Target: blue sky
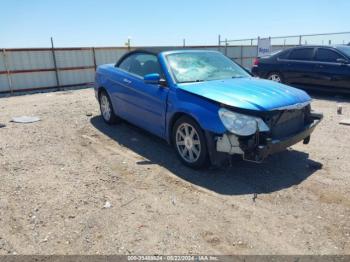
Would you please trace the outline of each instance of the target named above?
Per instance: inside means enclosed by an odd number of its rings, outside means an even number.
[[[44,47],[50,45],[50,37],[54,36],[55,46],[119,46],[124,44],[127,38],[131,35],[133,45],[180,45],[184,37],[188,45],[216,44],[218,34],[231,39],[257,37],[344,31],[350,31],[350,0],[344,0],[240,0],[144,0],[28,0],[0,0],[0,47]]]

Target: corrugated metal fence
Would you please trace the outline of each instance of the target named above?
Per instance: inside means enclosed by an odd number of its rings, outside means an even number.
[[[8,92],[29,91],[39,89],[56,89],[60,88],[85,85],[94,81],[94,74],[96,66],[101,64],[114,62],[129,50],[125,48],[57,48],[53,49],[47,48],[25,49],[4,49],[0,50],[0,93]]]
[[[94,81],[94,73],[97,66],[102,64],[111,63],[115,63],[119,58],[130,50],[126,47],[100,47],[98,48],[60,48],[4,49],[0,50],[0,93],[5,93],[24,92],[43,89],[62,89],[67,87],[82,86],[86,86]],[[188,48],[197,49],[218,50],[245,67],[250,68],[253,60],[257,54],[257,46],[230,46],[226,47],[220,46],[189,46]],[[154,50],[162,50],[179,49],[184,47],[145,47],[141,49]],[[273,50],[286,48],[286,46],[273,46]]]

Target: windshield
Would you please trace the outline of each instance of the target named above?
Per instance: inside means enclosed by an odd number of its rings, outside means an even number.
[[[176,53],[168,55],[167,58],[169,64],[172,72],[175,78],[176,82],[181,83],[196,82],[205,81],[226,79],[233,78],[250,77],[250,75],[243,69],[235,63],[228,58],[221,54],[216,52],[186,52],[182,53]]]
[[[338,49],[344,53],[350,58],[350,47],[348,46],[337,46]]]

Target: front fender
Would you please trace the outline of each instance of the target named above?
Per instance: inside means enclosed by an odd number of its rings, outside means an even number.
[[[222,134],[226,132],[226,129],[219,118],[218,111],[220,109],[220,105],[216,102],[187,92],[179,89],[175,89],[175,90],[169,93],[168,107],[167,116],[167,121],[168,139],[170,139],[172,126],[174,118],[180,113],[188,115],[195,119],[204,131],[207,131],[218,134]]]

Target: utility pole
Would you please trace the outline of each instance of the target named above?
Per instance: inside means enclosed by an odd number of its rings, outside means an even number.
[[[53,37],[51,37],[51,47],[53,59],[55,72],[56,80],[57,87],[60,89],[60,85],[59,76],[56,57],[54,46]]]
[[[131,46],[131,37],[129,36],[126,43],[125,44],[127,47],[130,52]]]
[[[221,51],[221,36],[219,33],[218,38],[218,51]]]

